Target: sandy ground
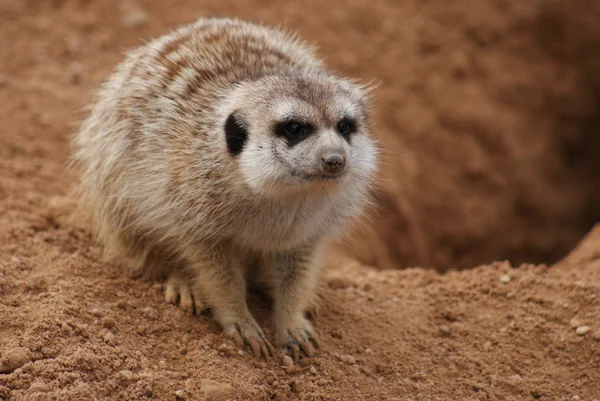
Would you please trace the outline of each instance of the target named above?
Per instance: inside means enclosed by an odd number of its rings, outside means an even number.
[[[0,400],[255,400],[600,400],[600,227],[589,231],[600,216],[600,159],[600,33],[597,26],[600,8],[593,0],[524,2],[494,1],[351,1],[330,5],[314,0],[298,3],[183,0],[160,2],[2,0],[0,4],[0,324]],[[329,65],[341,72],[380,82],[376,132],[386,149],[377,214],[348,240],[345,249],[332,250],[323,279],[321,311],[314,321],[323,347],[310,369],[289,372],[274,362],[259,362],[223,338],[210,316],[189,316],[164,302],[159,284],[128,278],[100,259],[100,249],[90,238],[89,229],[70,226],[50,207],[55,199],[64,200],[76,178],[64,167],[69,153],[68,142],[92,90],[120,59],[124,50],[198,16],[227,15],[286,25],[318,44]],[[268,306],[254,296],[251,307],[268,327]],[[562,258],[588,233],[568,258]]]

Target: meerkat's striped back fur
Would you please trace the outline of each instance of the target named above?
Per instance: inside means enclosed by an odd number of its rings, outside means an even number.
[[[377,151],[368,131],[368,104],[364,88],[327,72],[311,48],[291,35],[260,25],[229,19],[201,19],[131,51],[96,93],[90,113],[74,138],[74,160],[82,170],[79,191],[83,207],[90,211],[95,234],[108,254],[153,277],[167,277],[166,299],[190,310],[209,306],[228,335],[251,346],[257,354],[271,355],[274,350],[248,311],[245,302],[245,281],[250,278],[270,290],[275,302],[276,343],[296,352],[298,342],[305,352],[312,355],[313,330],[302,314],[313,292],[320,253],[325,239],[340,234],[345,224],[359,216],[367,200],[377,162]]]

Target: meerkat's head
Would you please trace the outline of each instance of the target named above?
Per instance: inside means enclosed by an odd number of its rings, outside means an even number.
[[[377,148],[369,132],[366,94],[362,87],[348,81],[320,72],[310,71],[296,74],[267,76],[255,81],[239,84],[223,105],[226,112],[221,115],[228,154],[238,161],[245,183],[259,195],[276,196],[325,187],[338,186],[346,188],[354,184],[364,186],[372,181],[377,162]]]

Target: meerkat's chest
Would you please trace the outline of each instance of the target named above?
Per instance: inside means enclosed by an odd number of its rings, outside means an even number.
[[[277,203],[257,203],[248,208],[246,218],[240,222],[239,229],[235,234],[236,240],[244,245],[257,250],[274,251],[291,248],[303,244],[312,239],[318,238],[328,233],[328,229],[336,223],[337,217],[334,204],[330,202],[324,202],[318,198],[309,200],[305,199],[293,202]]]

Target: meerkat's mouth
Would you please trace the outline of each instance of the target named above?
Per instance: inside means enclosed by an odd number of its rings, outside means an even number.
[[[301,173],[296,171],[292,171],[292,175],[298,177],[302,178],[305,182],[320,182],[327,181],[325,182],[337,181],[341,180],[345,174],[333,175],[317,174],[313,174]]]

